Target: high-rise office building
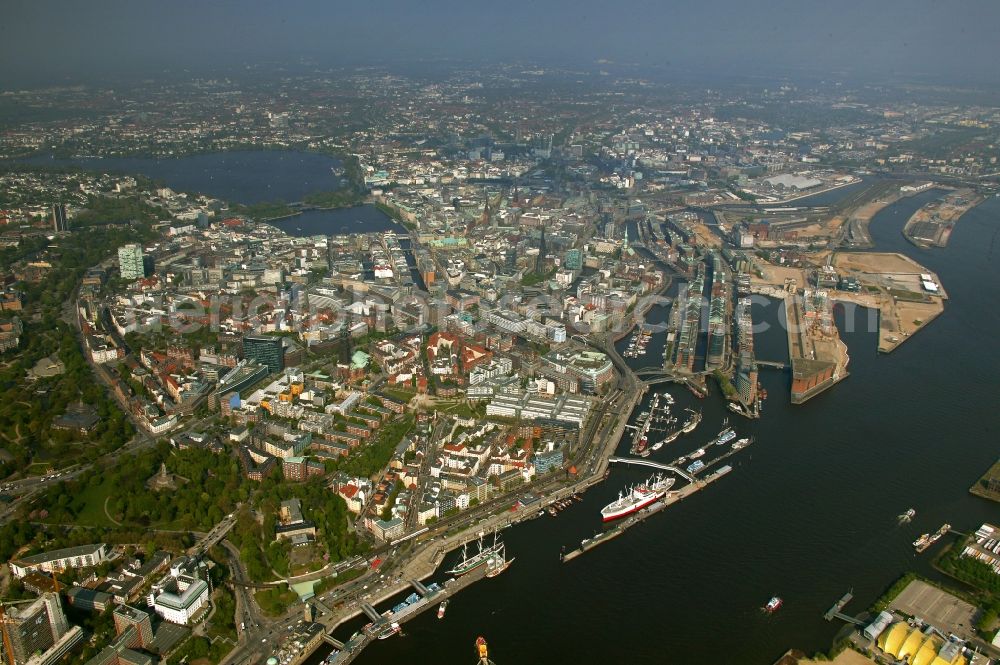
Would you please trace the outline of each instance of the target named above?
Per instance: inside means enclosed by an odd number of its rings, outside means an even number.
[[[35,654],[45,652],[55,645],[69,630],[69,625],[62,608],[59,596],[55,593],[45,593],[30,604],[18,606],[8,607],[3,620],[5,624],[14,658],[14,665],[23,665]]]
[[[53,204],[51,215],[54,232],[66,232],[70,230],[66,212],[66,206],[63,204]]]
[[[128,648],[144,648],[153,642],[153,634],[150,613],[123,604],[116,607],[113,614],[113,618],[117,633],[120,637],[131,628],[135,628],[134,633],[128,636],[127,643]]]
[[[564,259],[565,268],[569,270],[581,270],[583,265],[583,260],[582,251],[577,248],[573,248],[566,251]]]
[[[245,359],[252,359],[268,367],[269,372],[274,373],[281,372],[284,366],[283,359],[283,344],[281,338],[254,336],[244,336],[243,341],[243,355]]]
[[[137,244],[130,244],[122,246],[118,250],[120,273],[122,278],[131,280],[141,278],[145,276],[144,256],[141,245]]]

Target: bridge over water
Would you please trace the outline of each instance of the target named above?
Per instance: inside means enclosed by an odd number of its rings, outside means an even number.
[[[680,476],[689,482],[695,482],[696,479],[690,474],[675,466],[657,462],[648,459],[636,458],[609,457],[609,463],[620,463],[655,468],[672,472]]]

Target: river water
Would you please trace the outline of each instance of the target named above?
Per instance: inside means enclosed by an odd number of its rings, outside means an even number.
[[[851,330],[841,331],[851,353],[850,378],[800,407],[789,404],[787,373],[762,369],[762,382],[769,394],[761,421],[733,420],[740,436],[754,435],[756,443],[729,459],[734,472],[698,493],[569,563],[559,563],[559,549],[573,547],[600,527],[599,509],[626,485],[646,475],[631,468],[614,468],[608,480],[585,494],[585,499],[554,518],[546,516],[506,531],[507,552],[518,559],[505,575],[478,583],[454,597],[442,622],[430,611],[405,625],[406,636],[373,643],[358,659],[358,663],[421,662],[462,665],[472,662],[474,637],[485,635],[497,664],[556,662],[771,663],[788,648],[827,650],[841,625],[824,622],[821,615],[849,588],[856,597],[846,610],[857,613],[871,603],[901,574],[911,569],[935,577],[929,561],[939,546],[916,556],[910,542],[947,521],[964,531],[997,517],[997,506],[968,494],[968,487],[996,459],[996,404],[1000,357],[991,346],[1000,329],[1000,199],[992,198],[961,218],[946,249],[920,250],[905,242],[900,229],[914,210],[937,194],[931,192],[903,200],[878,214],[870,227],[877,249],[910,255],[938,274],[951,297],[942,315],[889,356],[876,354],[877,334],[860,314]],[[678,407],[703,408],[705,419],[696,431],[652,454],[665,462],[708,442],[727,415],[716,395],[700,401],[685,391],[670,386]],[[757,354],[769,360],[785,360],[787,351],[777,303],[755,305],[754,318],[772,325],[757,335]],[[774,615],[762,615],[759,608],[773,593],[784,597],[785,607]],[[911,506],[918,511],[912,524],[899,526],[895,517]],[[633,361],[638,367],[657,363],[653,348],[647,358]],[[838,308],[838,325],[845,329],[847,312]]]

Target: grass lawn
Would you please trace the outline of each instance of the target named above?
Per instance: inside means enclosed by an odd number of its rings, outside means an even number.
[[[257,591],[255,597],[263,612],[269,616],[280,616],[286,612],[289,606],[298,599],[298,595],[289,588],[287,584],[282,584],[279,586]]]
[[[381,392],[394,399],[404,402],[408,402],[416,394],[416,390],[407,390],[399,388],[383,388]]]
[[[110,482],[106,481],[97,487],[90,486],[86,487],[81,494],[74,498],[73,504],[77,505],[84,504],[82,509],[74,521],[79,524],[87,526],[93,526],[110,527],[115,526],[108,518],[105,512],[105,502],[113,490],[113,486]]]

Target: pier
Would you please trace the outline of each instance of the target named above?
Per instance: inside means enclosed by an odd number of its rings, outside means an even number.
[[[628,529],[642,522],[652,515],[702,489],[732,471],[732,467],[727,465],[701,480],[694,479],[687,485],[675,492],[668,492],[665,498],[641,510],[610,529],[589,539],[583,539],[580,547],[559,556],[562,562],[568,562],[599,545],[609,541],[621,535]],[[667,468],[663,465],[651,463],[659,468]],[[622,461],[614,457],[612,461]]]
[[[851,601],[853,597],[853,593],[849,591],[836,602],[824,615],[824,620],[831,621],[836,618],[849,623],[860,626],[866,625],[865,622],[843,613],[842,610],[847,603]]]

